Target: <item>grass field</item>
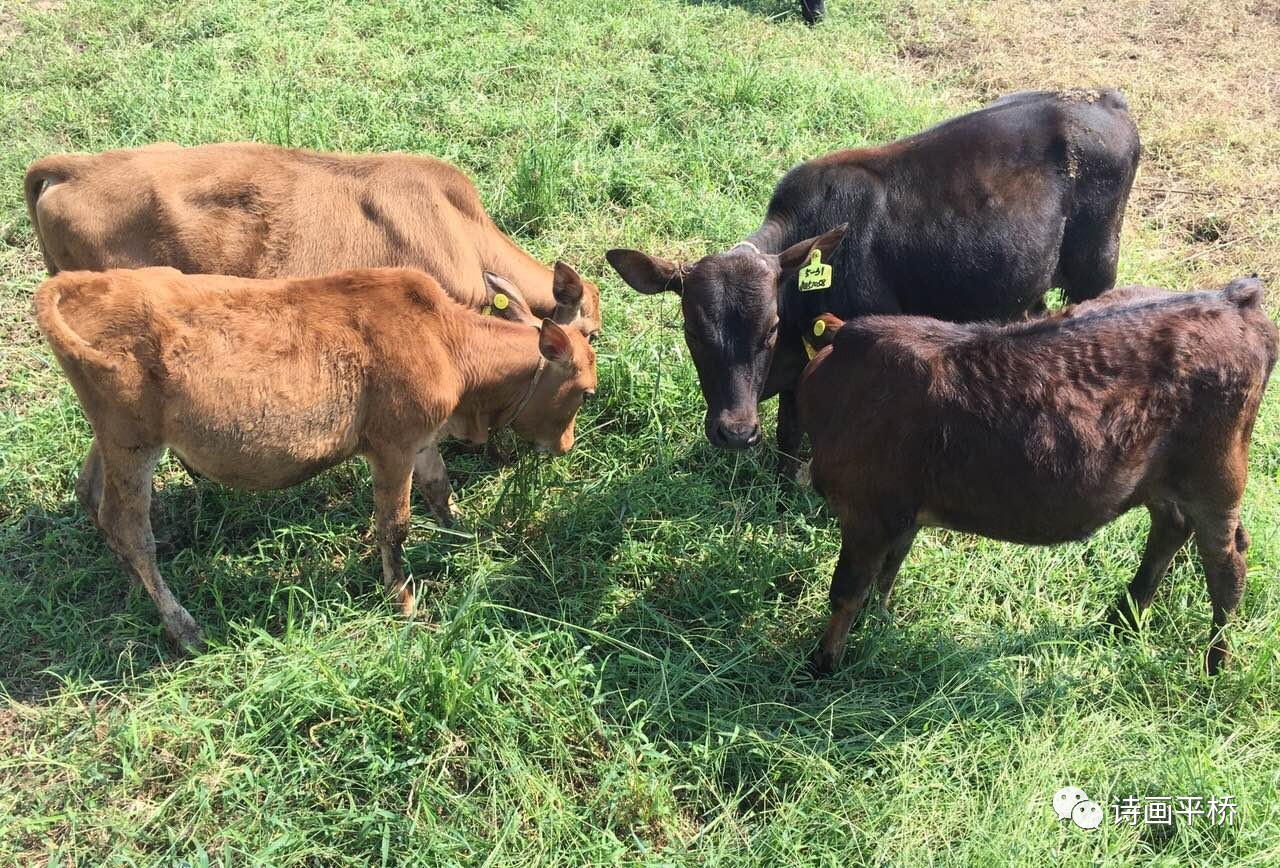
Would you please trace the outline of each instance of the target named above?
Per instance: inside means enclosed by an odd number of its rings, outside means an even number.
[[[1280,28],[1263,4],[1136,3],[1120,31],[1141,47],[1137,60],[1052,18],[1069,5],[1095,36],[1100,24],[1082,3],[831,0],[828,22],[809,31],[786,0],[463,0],[447,4],[221,0],[0,2],[0,621],[0,864],[592,864],[609,862],[864,865],[1278,865],[1280,852],[1280,399],[1274,384],[1257,427],[1244,518],[1254,540],[1231,669],[1215,681],[1200,674],[1210,610],[1195,552],[1179,554],[1141,637],[1114,641],[1099,628],[1102,613],[1137,568],[1147,517],[1133,513],[1082,544],[1038,550],[925,531],[904,568],[892,621],[874,616],[855,633],[838,674],[817,684],[795,678],[824,618],[837,532],[813,493],[783,494],[772,480],[770,453],[716,453],[701,436],[701,402],[673,300],[631,294],[603,263],[604,248],[633,245],[676,259],[728,244],[755,228],[774,182],[790,164],[837,147],[884,141],[976,104],[996,89],[1107,82],[1128,90],[1149,150],[1126,228],[1120,280],[1184,288],[1254,270],[1278,284],[1276,57],[1153,38],[1182,17],[1231,38]],[[367,470],[355,461],[288,492],[252,496],[193,481],[174,463],[157,475],[161,569],[215,646],[196,660],[178,658],[163,644],[153,604],[130,586],[71,493],[89,429],[30,319],[30,294],[44,274],[19,193],[24,165],[46,152],[231,138],[340,150],[408,150],[438,155],[468,170],[498,221],[540,259],[567,258],[603,287],[600,399],[580,417],[578,448],[565,458],[500,467],[460,449],[446,453],[467,530],[441,533],[418,507],[406,557],[423,584],[419,624],[398,619],[381,595]],[[1105,807],[1127,796],[1235,796],[1234,824],[1112,825],[1088,833],[1053,820],[1051,794],[1073,783]],[[1187,104],[1188,79],[1201,81],[1202,102]]]

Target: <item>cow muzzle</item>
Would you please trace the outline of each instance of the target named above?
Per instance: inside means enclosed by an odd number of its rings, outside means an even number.
[[[717,448],[731,450],[739,450],[751,448],[760,442],[762,435],[758,419],[738,420],[726,416],[714,417],[708,416],[705,425],[706,434],[710,443]]]

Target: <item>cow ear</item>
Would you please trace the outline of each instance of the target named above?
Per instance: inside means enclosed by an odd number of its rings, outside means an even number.
[[[678,278],[679,270],[675,263],[656,257],[650,256],[639,251],[626,249],[612,249],[606,252],[606,259],[628,285],[642,294],[656,294],[668,289],[680,295],[681,284]]]
[[[797,243],[787,248],[778,255],[779,266],[785,272],[796,270],[805,265],[814,249],[820,250],[824,260],[829,260],[830,256],[840,243],[845,235],[849,224],[845,223],[823,234]]]
[[[834,342],[836,334],[845,323],[831,313],[823,313],[812,322],[806,339],[816,350],[830,345]]]
[[[565,262],[557,261],[554,266],[553,287],[553,294],[556,304],[552,317],[557,324],[568,325],[579,317],[584,290],[582,279],[576,271]]]
[[[518,289],[508,280],[487,270],[483,275],[486,287],[486,300],[481,313],[495,316],[513,322],[534,325],[538,321],[532,314]]]
[[[539,342],[539,349],[542,356],[549,361],[555,363],[566,364],[572,360],[572,344],[568,333],[560,326],[551,319],[542,319]]]

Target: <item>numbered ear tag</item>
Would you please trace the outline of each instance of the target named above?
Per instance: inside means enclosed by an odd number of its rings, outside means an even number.
[[[492,312],[492,307],[489,305],[485,305],[481,310],[482,316],[489,316]]]
[[[832,284],[832,266],[821,263],[821,249],[813,248],[808,263],[800,269],[798,277],[798,285],[801,292],[815,291],[828,289]]]

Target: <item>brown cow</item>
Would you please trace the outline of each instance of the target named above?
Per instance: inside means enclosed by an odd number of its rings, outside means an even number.
[[[1242,597],[1248,539],[1239,519],[1251,432],[1277,352],[1277,328],[1260,308],[1262,286],[1256,279],[1240,279],[1218,292],[1175,294],[1122,289],[1115,303],[1090,302],[1090,309],[1014,325],[954,324],[922,317],[872,316],[847,322],[824,316],[815,342],[827,344],[806,368],[798,396],[803,423],[813,442],[812,479],[841,522],[842,546],[831,589],[832,616],[811,664],[820,673],[833,668],[874,581],[884,605],[919,527],[938,526],[1008,541],[1044,545],[1081,539],[1130,509],[1143,504],[1151,513],[1151,530],[1137,575],[1117,603],[1112,622],[1136,624],[1174,555],[1194,531],[1205,567],[1215,629],[1207,659],[1209,673],[1216,673],[1227,652],[1222,628]]]
[[[487,296],[483,272],[494,272],[516,283],[534,314],[564,322],[552,292],[552,273],[501,232],[487,214],[471,181],[458,169],[434,158],[400,153],[357,155],[329,154],[254,143],[225,143],[186,147],[163,143],[140,148],[93,154],[56,155],[37,160],[28,168],[24,189],[29,214],[50,275],[61,271],[170,266],[187,273],[269,278],[319,276],[354,267],[406,266],[426,270],[456,301],[478,308]],[[582,301],[580,329],[592,340],[600,328],[599,288],[588,281]]]
[[[133,271],[65,272],[44,282],[35,295],[37,321],[93,426],[94,440],[77,481],[76,494],[119,557],[156,602],[167,634],[181,647],[199,648],[200,628],[168,590],[156,564],[149,512],[153,467],[166,446],[207,478],[239,488],[272,489],[295,485],[357,453],[368,461],[372,477],[384,582],[406,614],[414,608],[414,594],[401,562],[401,546],[408,530],[410,489],[418,456],[431,447],[451,420],[479,432],[508,424],[542,450],[561,454],[572,446],[575,414],[596,386],[595,353],[582,335],[545,318],[537,329],[471,311],[453,302],[436,281],[410,269],[363,269],[319,278],[265,281],[220,276],[186,275],[166,267]]]

